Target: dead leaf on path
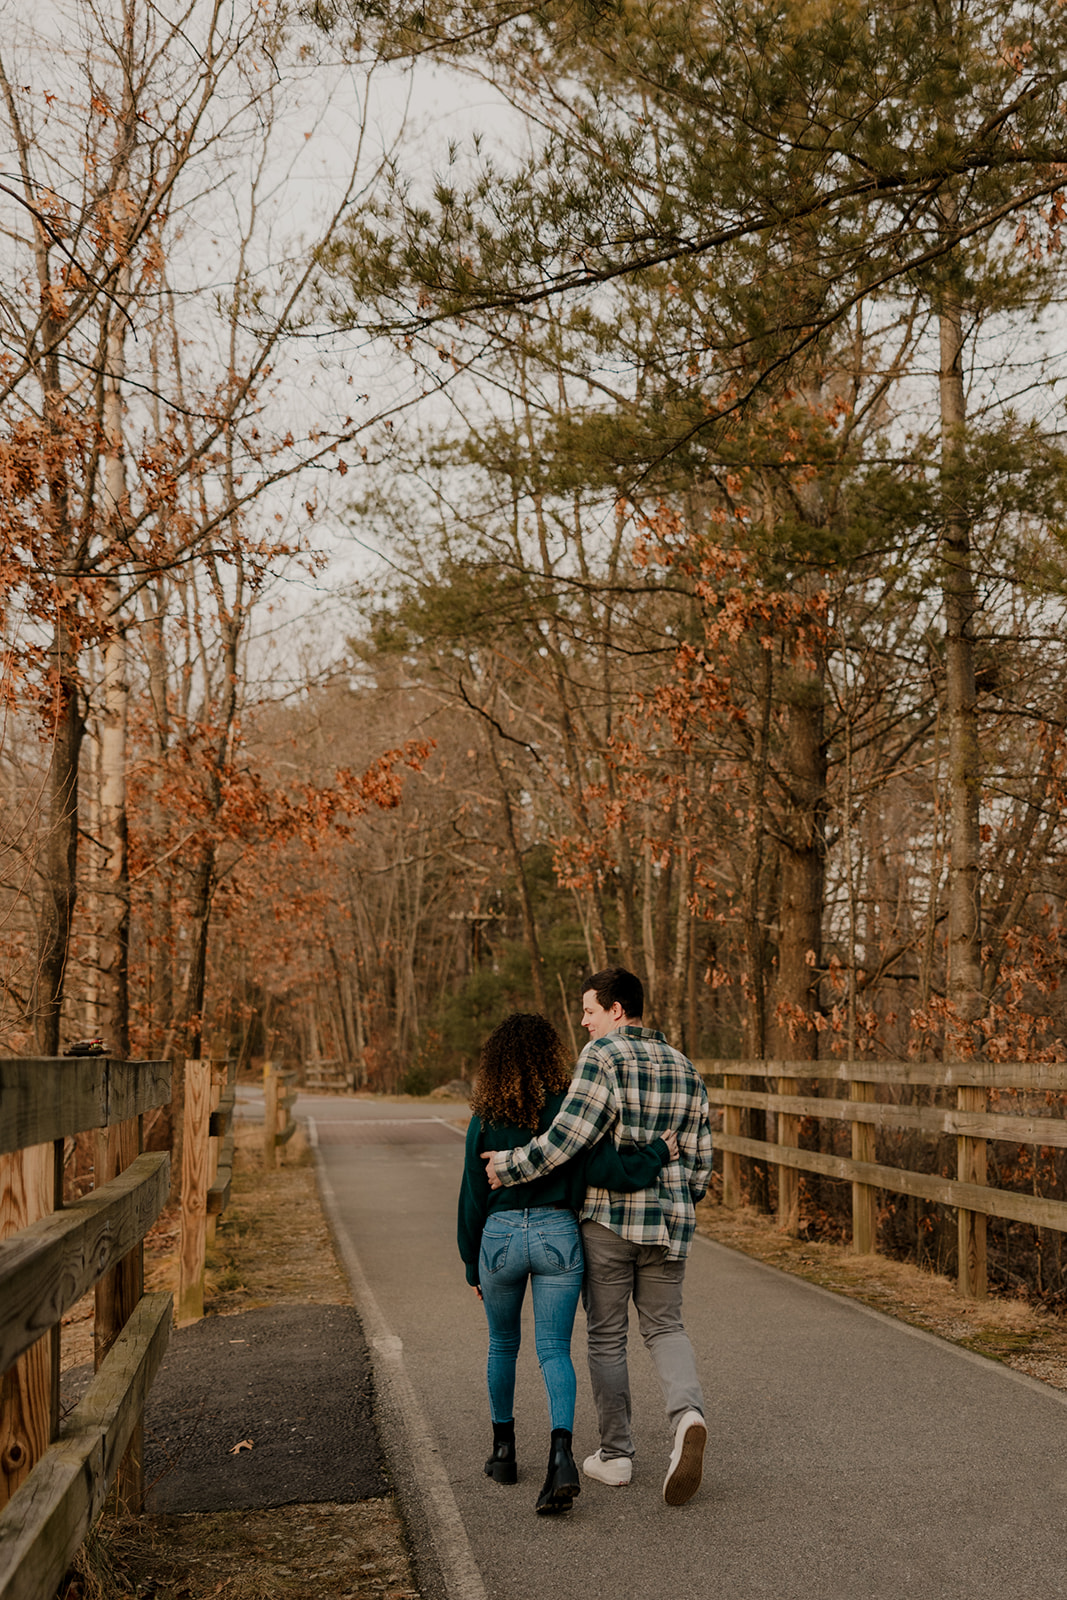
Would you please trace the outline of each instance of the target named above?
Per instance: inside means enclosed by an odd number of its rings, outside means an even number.
[[[253,1440],[249,1438],[239,1442],[232,1447],[229,1453],[232,1455],[236,1455],[245,1450],[251,1450],[253,1447]]]

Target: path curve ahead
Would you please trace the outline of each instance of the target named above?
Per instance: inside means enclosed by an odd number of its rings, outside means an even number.
[[[520,1478],[515,1488],[493,1485],[481,1470],[491,1438],[484,1389],[485,1315],[466,1284],[455,1244],[455,1211],[464,1150],[457,1108],[301,1096],[296,1114],[309,1118],[319,1148],[320,1182],[376,1364],[380,1420],[416,1545],[427,1600],[634,1600],[721,1595],[737,1600],[1046,1600],[1065,1592],[1064,1509],[1067,1504],[1067,1397],[1012,1371],[704,1240],[695,1241],[686,1280],[686,1322],[696,1349],[708,1407],[709,1445],[704,1487],[686,1507],[671,1510],[660,1498],[670,1436],[651,1364],[632,1326],[631,1364],[637,1456],[633,1484],[618,1490],[587,1482],[568,1517],[538,1519],[532,1510],[547,1460],[548,1424],[530,1326],[525,1327],[516,1409]],[[574,1345],[579,1384],[574,1450],[579,1459],[598,1445],[584,1359],[584,1323],[580,1310]]]

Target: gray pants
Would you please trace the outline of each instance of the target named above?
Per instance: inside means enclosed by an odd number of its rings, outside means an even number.
[[[630,1425],[631,1405],[626,1352],[630,1298],[638,1310],[640,1333],[656,1367],[672,1427],[690,1409],[703,1413],[703,1395],[697,1376],[693,1349],[681,1321],[685,1261],[666,1260],[666,1247],[640,1245],[624,1239],[599,1223],[585,1221],[581,1227],[586,1266],[583,1293],[588,1325],[588,1364],[600,1431],[601,1448],[606,1459],[634,1456]]]

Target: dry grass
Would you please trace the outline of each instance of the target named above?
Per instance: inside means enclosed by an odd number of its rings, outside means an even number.
[[[1067,1320],[1045,1313],[1022,1300],[992,1297],[981,1303],[961,1300],[952,1281],[909,1264],[875,1256],[857,1257],[845,1246],[790,1238],[779,1231],[773,1218],[748,1209],[729,1211],[705,1200],[697,1210],[697,1230],[706,1237],[994,1359],[1060,1389],[1067,1389]]]
[[[371,1501],[353,1505],[316,1505],[256,1511],[156,1517],[118,1523],[107,1519],[82,1551],[64,1600],[116,1600],[120,1596],[143,1600],[331,1600],[418,1600],[399,1522],[389,1501]]]
[[[242,1512],[124,1518],[105,1513],[60,1592],[60,1600],[419,1600],[401,1521],[392,1497],[350,1505],[313,1504]],[[300,1131],[292,1137],[278,1169],[264,1171],[259,1126],[237,1124],[232,1203],[218,1224],[216,1242],[209,1252],[204,1304],[208,1315],[230,1315],[263,1306],[352,1303],[347,1283],[337,1261],[318,1198],[313,1158]],[[176,1289],[179,1228],[176,1213],[166,1212],[146,1239],[146,1287]],[[64,1366],[92,1359],[92,1296],[64,1319],[63,1350]]]

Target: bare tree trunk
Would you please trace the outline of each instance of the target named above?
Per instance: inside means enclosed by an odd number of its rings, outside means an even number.
[[[773,658],[770,650],[761,648],[759,722],[752,754],[752,794],[750,808],[750,838],[743,883],[745,953],[751,993],[746,1013],[746,1027],[743,1048],[748,1057],[759,1060],[765,1057],[767,1038],[766,1000],[766,941],[761,913],[761,881],[766,834],[767,792],[770,726],[773,690]]]
[[[966,420],[962,367],[962,317],[958,299],[952,297],[941,315],[941,362],[942,449],[946,503],[944,530],[943,597],[945,616],[946,711],[948,726],[947,774],[950,852],[948,883],[949,937],[948,994],[961,1027],[961,1044],[967,1054],[974,1039],[970,1026],[982,1013],[980,861],[980,762],[974,656],[974,620],[977,609],[969,529],[963,501],[962,431]]]
[[[525,941],[530,963],[532,987],[536,1009],[543,1014],[548,1013],[544,982],[544,960],[541,954],[532,900],[522,851],[519,844],[511,799],[496,739],[491,728],[485,727],[485,736],[498,784],[505,826],[505,837],[519,894]]]
[[[646,950],[646,963],[649,975],[649,1003],[646,1007],[646,1019],[651,1017],[653,1026],[665,1025],[670,1001],[670,966],[671,920],[674,880],[674,852],[668,848],[661,862],[658,880],[652,872],[650,933],[652,940],[651,948]],[[673,841],[679,817],[678,801],[676,797],[667,818],[667,836]]]
[[[118,580],[109,576],[104,589],[109,630],[104,646],[103,714],[100,735],[100,840],[104,853],[101,887],[101,925],[100,954],[102,1021],[111,1053],[124,1059],[129,1053],[129,988],[130,897],[126,776],[129,690],[126,628],[123,598]],[[120,60],[123,68],[123,100],[117,131],[118,148],[107,200],[116,234],[115,296],[106,308],[105,355],[102,377],[103,491],[108,566],[119,567],[127,551],[129,517],[123,391],[126,372],[125,345],[131,299],[127,186],[136,137],[133,4],[125,0]]]
[[[788,709],[786,745],[786,805],[780,852],[781,874],[777,979],[774,990],[776,1014],[770,1023],[774,1055],[815,1060],[817,1053],[817,1032],[810,1024],[818,1006],[819,969],[821,965],[824,880],[826,781],[826,753],[824,739],[824,690],[820,665],[809,667],[798,663],[789,673],[784,688]]]
[[[30,1005],[36,1048],[44,1055],[57,1055],[72,924],[77,895],[78,822],[78,767],[84,727],[79,704],[79,684],[70,626],[71,591],[63,580],[57,585],[52,645],[53,701],[52,745],[47,784],[49,827],[44,853],[46,899],[40,923]],[[75,576],[76,542],[71,513],[71,493],[64,446],[63,387],[59,361],[60,329],[52,307],[50,250],[55,236],[31,203],[27,210],[33,221],[33,255],[41,306],[38,343],[33,353],[41,375],[41,406],[47,442],[48,508],[52,541],[69,579]],[[16,97],[0,62],[0,85],[7,108],[24,192],[28,201],[38,193],[31,166],[33,141],[24,128]]]
[[[817,1058],[818,1035],[812,1023],[819,1001],[825,873],[825,826],[827,762],[824,732],[824,690],[821,661],[809,666],[799,661],[787,673],[783,690],[787,705],[786,760],[786,804],[779,853],[780,873],[778,963],[774,993],[775,1011],[769,1029],[773,1056],[809,1061]],[[781,1176],[780,1223],[785,1231],[795,1233],[799,1225],[799,1189],[790,1171]],[[781,1093],[796,1092],[797,1079],[784,1077],[778,1081]],[[793,1124],[783,1124],[781,1138],[792,1137]]]
[[[646,1003],[646,1016],[655,1016],[658,999],[655,953],[654,906],[654,878],[651,845],[646,842],[644,849],[644,876],[642,900],[642,944],[644,963],[644,980]]]
[[[687,830],[677,841],[677,899],[675,913],[675,932],[668,998],[667,1032],[670,1040],[681,1050],[691,1049],[691,1041],[687,1038],[688,982],[690,959],[692,864],[691,842]],[[695,785],[695,759],[687,757],[684,788],[678,804],[679,823],[687,819],[689,802]]]
[[[175,997],[174,992],[173,911],[174,889],[173,868],[169,865],[158,869],[154,877],[150,911],[153,941],[149,956],[153,1003],[151,1050],[168,1035],[173,1023]],[[160,584],[154,591],[145,591],[145,619],[142,633],[148,669],[148,681],[153,713],[151,735],[153,754],[160,772],[170,744],[170,711],[168,699],[167,666],[163,635],[165,604]],[[152,803],[157,815],[161,812],[157,797]],[[153,793],[157,786],[157,780],[153,780]]]
[[[130,920],[130,892],[128,868],[128,828],[126,802],[126,757],[128,692],[126,639],[120,623],[106,645],[104,656],[103,711],[100,732],[100,841],[105,854],[100,881],[100,1020],[111,1054],[124,1059],[129,1053],[129,1009],[128,976]]]
[[[129,1003],[128,982],[130,910],[126,776],[129,690],[126,629],[119,583],[109,579],[105,591],[110,630],[104,645],[100,747],[100,840],[104,856],[100,881],[100,986],[101,1020],[111,1053],[123,1058],[129,1054]],[[103,425],[104,447],[103,480],[107,533],[113,561],[118,562],[124,547],[128,502],[126,477],[122,387],[125,374],[125,307],[128,300],[128,268],[122,267],[119,276],[121,288],[109,316],[103,384]]]
[[[951,1009],[946,1039],[946,1056],[949,1060],[969,1057],[978,1046],[975,1027],[983,1007],[982,974],[980,862],[980,794],[981,774],[974,655],[974,620],[977,608],[969,521],[966,506],[964,434],[966,410],[962,355],[964,346],[962,304],[954,282],[945,288],[939,309],[942,478],[944,505],[942,578],[945,625],[945,701],[948,730],[947,784],[949,817],[948,932],[948,993]],[[961,1293],[980,1298],[987,1294],[986,1216],[960,1209],[958,1213],[959,1286]],[[957,1137],[957,1174],[960,1181],[981,1184],[986,1182],[986,1141]],[[957,1099],[960,1110],[985,1110],[986,1096],[982,1089],[959,1089]],[[954,195],[945,201],[944,219],[947,230],[956,224]]]
[[[54,699],[53,736],[48,778],[49,818],[44,857],[46,896],[40,931],[31,1008],[37,1052],[45,1057],[59,1055],[61,1017],[72,923],[77,895],[79,764],[83,725],[79,704],[78,687],[65,615],[61,612],[56,624],[53,647]]]

